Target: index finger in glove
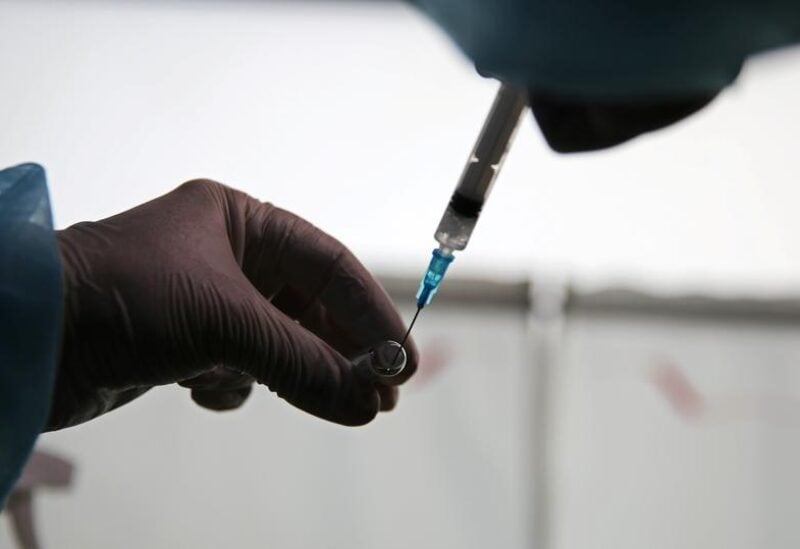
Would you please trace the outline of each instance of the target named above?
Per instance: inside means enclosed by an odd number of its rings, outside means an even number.
[[[203,351],[212,361],[251,376],[297,407],[319,417],[345,425],[362,425],[372,420],[379,411],[380,395],[374,386],[357,375],[351,363],[323,341],[285,315],[262,296],[246,280],[222,287],[210,286],[200,289],[199,298],[204,304],[199,324]]]
[[[249,199],[243,269],[252,283],[265,295],[275,295],[274,304],[292,318],[306,319],[305,326],[342,352],[349,354],[375,345],[388,339],[400,341],[407,330],[404,323],[387,293],[368,271],[343,244],[297,216],[273,206]],[[401,383],[413,374],[417,367],[418,353],[413,341],[409,340],[406,344],[408,359],[404,372],[392,379],[391,383]]]

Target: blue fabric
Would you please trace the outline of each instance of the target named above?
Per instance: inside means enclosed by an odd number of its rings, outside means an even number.
[[[4,503],[10,490],[20,473],[47,418],[57,362],[62,308],[62,287],[60,262],[51,215],[45,173],[41,165],[24,164],[0,171],[0,508]]]
[[[628,98],[632,96],[678,94],[703,94],[717,92],[735,80],[743,60],[750,54],[800,41],[800,1],[791,0],[411,0],[442,26],[483,73],[544,92],[588,98]]]

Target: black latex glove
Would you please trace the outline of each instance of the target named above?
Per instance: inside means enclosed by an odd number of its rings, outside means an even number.
[[[532,112],[547,142],[553,150],[563,153],[592,151],[616,146],[642,134],[663,128],[681,120],[703,108],[715,98],[717,93],[702,94],[690,96],[678,96],[664,99],[596,100],[581,99],[557,96],[552,94],[530,91],[529,98]]]
[[[545,137],[555,151],[568,152],[595,150],[616,145],[643,133],[656,130],[696,112],[737,79],[743,63],[753,54],[800,42],[800,3],[795,0],[633,0],[629,1],[575,0],[559,2],[544,0],[408,0],[439,24],[483,74],[531,91],[531,106]]]
[[[192,181],[164,196],[103,221],[80,223],[58,233],[63,263],[66,300],[62,355],[47,429],[62,428],[88,420],[133,399],[154,386],[178,382],[191,388],[194,401],[211,409],[228,409],[242,404],[254,380],[265,385],[292,404],[319,417],[350,426],[369,422],[379,410],[390,410],[397,400],[397,388],[375,384],[355,374],[347,358],[382,340],[402,338],[406,328],[385,291],[341,243],[292,214],[214,182]],[[416,370],[417,354],[413,340],[406,344],[409,359],[405,371],[390,383],[400,384]]]

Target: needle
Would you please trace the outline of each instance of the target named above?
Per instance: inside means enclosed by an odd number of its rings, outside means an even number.
[[[413,327],[422,308],[423,307],[418,307],[416,312],[408,329],[405,335],[400,343],[400,346],[397,351],[395,356],[390,364],[395,364],[405,343],[408,338]]]

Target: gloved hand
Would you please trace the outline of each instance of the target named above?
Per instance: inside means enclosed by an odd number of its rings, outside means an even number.
[[[65,281],[65,308],[62,355],[47,429],[57,429],[83,422],[130,401],[154,386],[177,382],[192,389],[192,399],[213,410],[238,407],[249,394],[253,381],[264,384],[295,406],[322,418],[350,426],[368,423],[379,410],[391,410],[397,400],[397,387],[374,383],[355,374],[348,358],[384,339],[400,340],[406,329],[387,294],[361,264],[341,243],[290,213],[212,181],[200,180],[185,184],[166,195],[103,221],[79,223],[58,233]],[[418,357],[413,341],[408,340],[408,367],[392,384],[400,384],[415,371]]]
[[[533,113],[549,145],[558,152],[587,151],[613,146],[643,133],[664,127],[702,108],[737,77],[745,58],[754,53],[800,41],[800,4],[795,0],[683,0],[653,0],[629,1],[575,0],[560,2],[545,0],[410,0],[443,27],[482,73],[529,90]]]

